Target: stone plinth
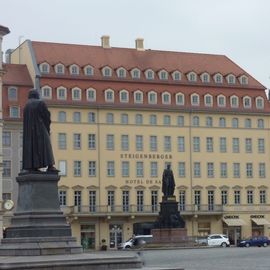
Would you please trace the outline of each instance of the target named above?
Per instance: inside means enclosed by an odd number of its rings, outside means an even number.
[[[179,243],[187,241],[187,229],[183,228],[160,228],[156,229],[152,229],[151,232],[153,236],[153,243],[162,243],[160,244],[169,243]]]

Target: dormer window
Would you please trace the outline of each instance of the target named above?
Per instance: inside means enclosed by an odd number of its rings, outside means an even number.
[[[139,90],[138,90],[134,92],[134,103],[141,103],[139,104],[143,103],[143,92]]]
[[[140,79],[140,75],[141,73],[139,69],[135,68],[133,70],[132,68],[131,75],[133,79]]]
[[[71,65],[70,68],[70,74],[73,75],[79,75],[79,67],[78,66],[74,64],[75,65]]]
[[[129,100],[129,94],[127,90],[121,90],[120,93],[120,102],[125,103],[127,103]]]
[[[178,71],[174,71],[172,74],[172,76],[173,80],[178,81],[182,80],[181,79],[181,73]]]
[[[168,80],[168,72],[165,70],[161,70],[159,73],[159,79],[162,80]]]
[[[145,71],[145,75],[146,79],[151,80],[155,79],[154,78],[154,74],[153,70],[149,69]]]
[[[40,72],[43,73],[49,73],[50,72],[50,68],[48,63],[44,63],[40,64]]]
[[[66,100],[67,98],[67,89],[63,87],[58,87],[57,90],[57,99],[60,100]]]
[[[123,68],[119,68],[119,70],[118,68],[116,72],[118,77],[121,78],[125,78],[126,76],[126,70]]]
[[[88,88],[90,89],[87,89],[86,93],[87,97],[87,100],[91,102],[95,102],[96,100],[96,90],[92,88]]]
[[[218,73],[214,75],[214,79],[215,83],[219,83],[217,84],[223,83],[223,76],[219,73]]]
[[[239,107],[239,98],[237,96],[234,96],[230,97],[230,103],[232,104],[230,104],[232,108],[236,108]]]
[[[220,94],[217,98],[217,103],[219,107],[225,107],[226,105],[226,100],[225,96],[221,95]]]
[[[41,89],[41,94],[43,99],[51,99],[52,97],[52,88],[48,86],[43,86]]]
[[[185,103],[185,98],[184,94],[180,93],[177,93],[176,96],[176,104],[179,105],[184,105]]]
[[[245,85],[249,84],[248,83],[248,77],[244,75],[243,75],[239,78],[240,84]]]
[[[251,98],[247,96],[243,98],[243,104],[244,108],[251,108],[251,104],[252,106],[251,102]]]
[[[233,74],[229,74],[226,78],[227,79],[227,83],[230,84],[235,84],[235,76]]]
[[[64,74],[64,65],[62,64],[58,64],[56,65],[55,66],[55,73],[58,74]]]
[[[152,91],[151,90],[148,94],[148,103],[151,104],[157,104],[157,96],[156,92]]]
[[[213,97],[210,95],[208,94],[204,96],[204,100],[205,106],[210,107],[214,106],[213,105]]]
[[[197,94],[192,94],[191,97],[191,105],[194,106],[199,106],[200,104],[199,95]]]
[[[109,67],[105,67],[102,69],[102,73],[104,77],[111,77],[112,75],[112,69]]]
[[[92,66],[88,65],[89,66],[84,67],[84,74],[87,76],[93,76],[94,74],[94,70]]]
[[[257,97],[256,100],[256,108],[259,109],[263,109],[264,107],[264,99],[261,97]]]
[[[171,104],[171,97],[170,93],[166,92],[162,94],[162,103],[165,104]]]
[[[209,83],[210,81],[210,77],[208,73],[203,73],[201,76],[201,81],[204,83]]]
[[[190,82],[196,82],[197,80],[197,74],[195,72],[192,72],[188,73],[187,77]]]
[[[114,102],[114,91],[111,89],[107,89],[105,92],[105,101],[108,102]]]
[[[79,88],[73,88],[72,91],[72,100],[78,101],[81,100],[81,89]]]

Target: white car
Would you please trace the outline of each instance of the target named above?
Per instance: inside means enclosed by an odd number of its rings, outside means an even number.
[[[228,236],[227,236],[223,234],[211,234],[213,235],[209,235],[207,239],[208,246],[217,246],[226,247],[230,246],[230,242],[229,241]]]

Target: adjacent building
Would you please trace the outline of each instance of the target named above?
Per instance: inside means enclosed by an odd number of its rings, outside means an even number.
[[[174,172],[176,184],[175,196],[179,202],[179,209],[186,223],[189,236],[193,237],[216,233],[227,233],[233,245],[239,238],[254,235],[269,235],[270,216],[269,211],[269,183],[270,135],[270,106],[265,94],[265,87],[244,70],[224,55],[218,55],[149,50],[144,49],[143,39],[137,39],[135,49],[111,47],[109,37],[104,35],[99,46],[39,42],[27,40],[10,54],[11,63],[26,65],[34,86],[39,89],[51,112],[52,124],[51,135],[57,167],[61,170],[61,179],[59,183],[59,195],[60,203],[74,234],[86,248],[99,248],[103,239],[112,248],[133,234],[149,233],[157,216],[162,195],[161,182],[163,169],[169,162]],[[20,118],[25,99],[18,99]],[[6,98],[7,106],[11,106],[10,101]]]

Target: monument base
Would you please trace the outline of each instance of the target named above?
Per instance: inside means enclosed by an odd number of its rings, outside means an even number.
[[[153,239],[152,243],[154,244],[158,243],[160,244],[173,243],[183,243],[187,241],[187,229],[183,228],[158,228],[156,229],[152,229],[151,232],[152,236],[153,234]]]

